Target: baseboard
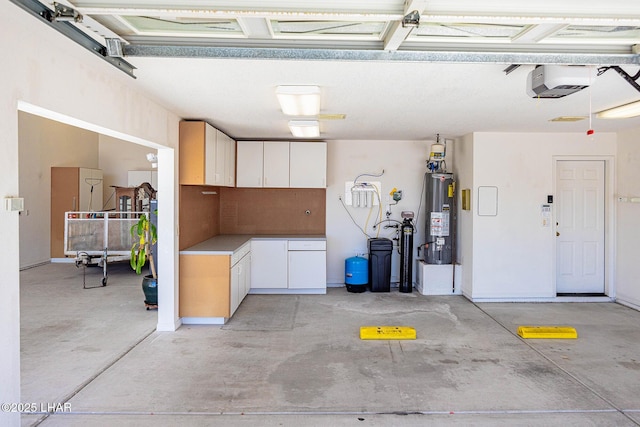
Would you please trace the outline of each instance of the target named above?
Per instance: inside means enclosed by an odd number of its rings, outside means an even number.
[[[585,297],[568,296],[564,297],[535,297],[531,298],[523,297],[518,297],[480,298],[467,298],[476,303],[501,303],[505,302],[510,303],[551,303],[555,302],[562,303],[567,303],[584,302],[588,303],[609,302],[615,302],[615,299],[607,296],[591,297],[587,296]]]
[[[70,258],[66,257],[64,258],[51,258],[50,262],[53,263],[75,263],[75,258]]]
[[[217,325],[224,325],[228,319],[223,317],[182,317],[180,322],[184,325],[194,325],[198,324]]]
[[[20,271],[28,270],[29,269],[38,267],[49,264],[52,262],[49,260],[46,261],[44,261],[33,264],[28,265],[20,267]]]
[[[268,295],[276,294],[291,295],[298,294],[326,294],[326,288],[299,289],[287,289],[281,288],[271,289],[253,288],[255,289],[250,289],[249,294],[270,294]]]

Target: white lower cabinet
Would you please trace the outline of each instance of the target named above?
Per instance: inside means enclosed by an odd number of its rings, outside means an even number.
[[[299,240],[252,240],[251,272],[251,293],[326,293],[326,240]]]
[[[287,240],[254,240],[252,242],[251,282],[251,289],[285,289],[288,287],[287,282]]]
[[[251,252],[245,252],[240,254],[241,258],[231,266],[230,289],[230,316],[232,316],[244,298],[248,293],[250,288],[251,266]]]
[[[314,289],[326,287],[326,251],[289,251],[289,266],[288,264],[289,280],[288,284],[289,289]]]

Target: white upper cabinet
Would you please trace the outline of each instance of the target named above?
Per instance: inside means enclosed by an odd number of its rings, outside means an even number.
[[[263,187],[289,188],[289,142],[272,141],[268,141],[264,143],[264,153],[263,162],[264,176]]]
[[[237,187],[293,188],[326,188],[326,169],[327,155],[325,142],[238,141],[237,162]]]
[[[327,149],[325,142],[290,142],[290,188],[326,188]]]
[[[237,174],[236,187],[263,187],[263,142],[259,141],[238,141],[237,146]]]
[[[217,180],[221,186],[234,187],[235,183],[236,157],[236,142],[229,136],[218,130],[217,133],[216,150],[218,157],[216,160],[216,166]]]
[[[205,122],[199,121],[181,121],[180,126],[179,159],[180,163],[180,184],[187,185],[209,185],[234,187],[235,183],[235,141],[220,131]]]
[[[216,129],[205,123],[205,179],[204,184],[211,185],[221,185],[221,178],[218,172],[218,167],[222,170],[224,167],[224,151],[222,151],[222,157],[218,151],[217,142],[217,133]],[[218,164],[219,160],[222,163]]]

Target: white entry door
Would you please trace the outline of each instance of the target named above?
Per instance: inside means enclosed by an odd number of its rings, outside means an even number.
[[[556,161],[556,210],[556,290],[557,294],[568,293],[604,293],[604,244],[605,240],[604,197],[604,161],[591,160],[587,161]]]

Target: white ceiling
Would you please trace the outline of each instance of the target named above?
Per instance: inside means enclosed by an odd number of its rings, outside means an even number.
[[[606,33],[602,38],[572,41],[571,46],[543,40],[535,45],[523,45],[508,39],[499,43],[485,38],[460,42],[444,40],[399,43],[398,50],[469,52],[469,62],[411,62],[372,60],[340,60],[331,55],[322,60],[298,59],[250,59],[126,56],[125,60],[135,66],[136,85],[160,103],[183,118],[203,119],[237,139],[291,139],[285,116],[280,112],[275,93],[276,85],[319,85],[322,89],[321,114],[346,113],[346,120],[321,120],[321,140],[411,140],[434,139],[436,132],[450,139],[475,131],[586,132],[591,126],[597,133],[640,127],[640,118],[617,120],[592,119],[569,123],[548,121],[559,116],[587,116],[593,112],[640,99],[640,93],[613,70],[594,78],[591,87],[560,99],[533,99],[526,94],[526,77],[535,65],[523,65],[508,74],[503,71],[510,63],[479,63],[476,52],[565,52],[569,55],[587,55],[591,52],[603,52],[608,55],[622,54],[640,64],[632,47],[640,40],[640,2],[624,0],[601,2],[580,0],[540,1],[413,0],[411,5],[423,7],[420,26],[430,22],[463,22],[524,23],[529,26],[550,24],[630,27],[630,36],[615,41]],[[311,43],[320,43],[318,47],[339,53],[340,43],[349,43],[350,48],[385,52],[384,47],[405,11],[402,0],[361,1],[274,1],[267,6],[261,1],[160,1],[81,0],[66,3],[107,26],[114,15],[133,15],[131,8],[138,8],[137,16],[149,16],[154,8],[159,16],[206,12],[215,16],[270,19],[290,12],[298,19],[353,20],[356,13],[375,18],[387,17],[387,31],[376,41],[351,40],[343,35],[331,38],[298,36],[285,40],[269,37],[269,47],[309,47]],[[258,49],[265,44],[264,36],[194,38],[139,36],[119,32],[119,37],[132,44],[227,46]],[[640,68],[628,63],[621,67],[633,76]]]

